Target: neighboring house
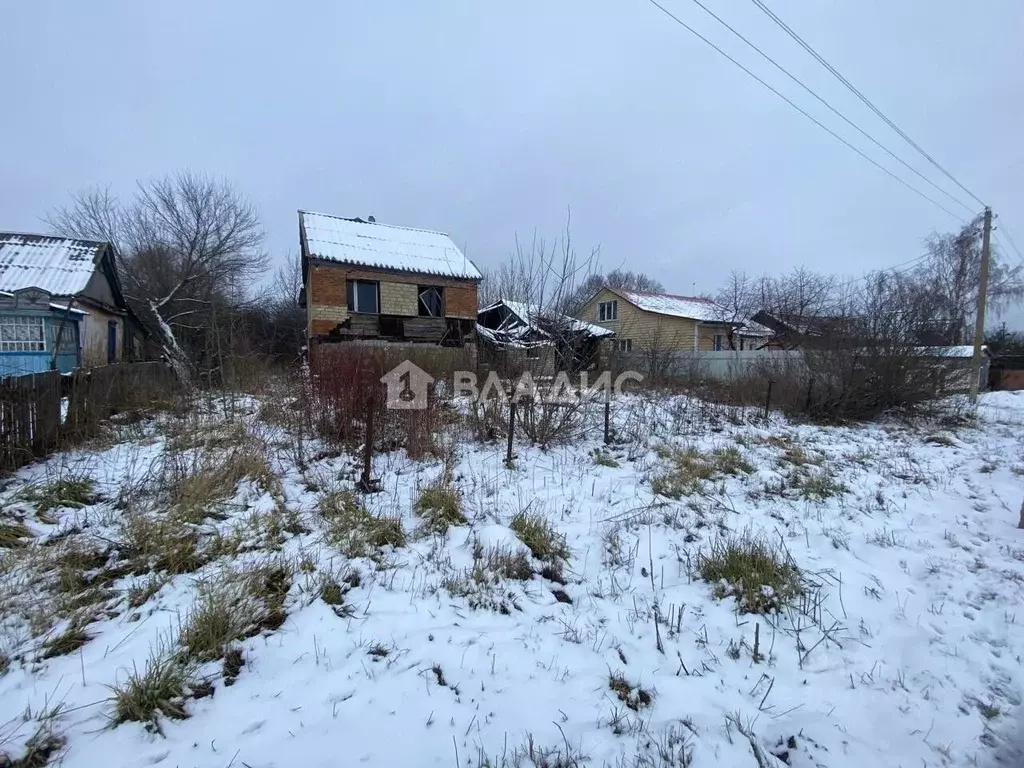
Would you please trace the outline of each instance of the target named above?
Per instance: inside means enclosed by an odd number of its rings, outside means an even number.
[[[67,372],[79,366],[98,366],[142,357],[145,333],[124,299],[116,273],[115,252],[111,244],[51,236],[17,233],[0,233],[0,375],[14,375],[55,369]]]
[[[587,301],[577,317],[589,323],[594,323],[615,333],[614,346],[619,352],[661,352],[729,350],[729,335],[733,328],[742,324],[723,321],[724,310],[710,299],[622,290],[604,287]]]
[[[481,361],[505,364],[497,366],[508,369],[527,368],[542,374],[554,374],[559,369],[573,371],[589,369],[599,358],[601,340],[611,338],[614,334],[612,330],[559,313],[541,310],[537,305],[502,299],[479,310],[476,330],[481,350]]]
[[[459,346],[472,341],[477,317],[477,296],[482,274],[445,233],[388,225],[358,218],[348,219],[330,215],[299,211],[301,264],[303,281],[300,303],[307,311],[307,338],[321,342],[355,339],[379,339]]]

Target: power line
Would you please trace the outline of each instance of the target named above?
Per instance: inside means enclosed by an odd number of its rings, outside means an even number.
[[[913,192],[931,203],[952,217],[966,224],[964,219],[950,210],[934,199],[910,184],[876,161],[817,119],[707,38],[676,16],[656,0],[647,0],[653,5],[674,21],[742,70],[756,81],[782,99],[801,114],[867,161]]]
[[[756,52],[836,115],[887,154],[935,189],[965,209],[974,212],[971,207],[931,180],[876,139],[798,78],[710,9],[700,0],[692,0],[695,4]]]
[[[986,205],[980,198],[968,189],[890,119],[872,102],[813,48],[795,32],[761,0],[752,0],[766,15],[820,63],[879,117],[935,167],[967,194],[981,205]]]
[[[1016,244],[1010,233],[1003,224],[1001,224],[997,229],[1001,234],[1005,236],[1007,240],[1010,244],[1018,259],[1024,264],[1024,257]]]

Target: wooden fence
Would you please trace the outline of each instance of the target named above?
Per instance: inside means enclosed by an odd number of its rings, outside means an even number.
[[[72,444],[96,435],[105,421],[115,413],[152,406],[155,402],[164,401],[177,390],[177,381],[170,367],[160,361],[120,364],[76,371],[68,376],[54,371],[0,380],[0,472],[8,472],[51,453],[64,445]]]

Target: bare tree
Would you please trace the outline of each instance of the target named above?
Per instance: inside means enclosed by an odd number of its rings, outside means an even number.
[[[981,266],[981,217],[979,216],[956,233],[934,234],[925,240],[926,257],[922,266],[913,273],[921,295],[929,294],[938,316],[946,322],[949,330],[946,343],[961,344],[967,341],[973,328]],[[1024,266],[1010,266],[1004,262],[998,249],[993,247],[990,254],[987,306],[997,315],[1008,307],[1024,298]]]
[[[264,236],[257,209],[226,182],[188,171],[138,184],[134,196],[125,203],[101,187],[74,193],[70,205],[53,210],[45,219],[54,231],[64,235],[111,241],[120,253],[119,270],[127,299],[161,342],[164,352],[183,378],[188,378],[202,352],[211,349],[206,332],[217,323],[217,311],[229,302],[243,299],[252,280],[262,275],[268,262],[260,247]],[[181,336],[192,340],[183,346]]]
[[[661,282],[641,272],[621,269],[615,269],[606,273],[594,272],[581,281],[568,298],[564,307],[565,314],[575,315],[582,309],[586,302],[602,288],[607,287],[620,290],[654,293],[664,292],[664,287]]]

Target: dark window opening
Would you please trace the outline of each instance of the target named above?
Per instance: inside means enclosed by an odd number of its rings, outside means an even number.
[[[347,291],[347,305],[350,312],[372,314],[379,314],[379,284],[373,281],[349,280],[346,285]]]
[[[432,317],[443,317],[444,313],[443,302],[443,288],[432,286],[418,286],[418,312],[419,316]]]

